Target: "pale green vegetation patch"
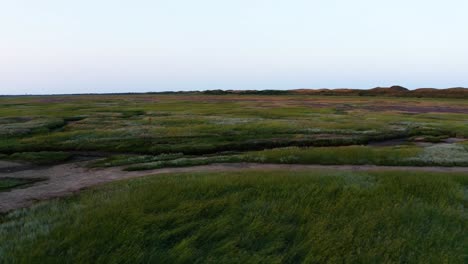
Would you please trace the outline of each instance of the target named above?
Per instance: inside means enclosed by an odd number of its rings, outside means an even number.
[[[468,166],[468,149],[460,144],[437,144],[437,145],[426,147],[423,152],[416,157],[409,159],[414,161],[419,162],[426,164],[434,164],[451,165]]]
[[[125,168],[126,171],[146,170],[163,168],[168,167],[185,167],[205,165],[219,163],[231,163],[247,161],[245,157],[241,155],[228,155],[226,156],[213,156],[193,158],[179,158],[171,160],[163,160],[132,165]]]
[[[9,117],[11,118],[0,118],[0,138],[12,137],[16,137],[23,136],[35,133],[42,133],[51,131],[51,130],[59,128],[65,125],[65,120],[58,118],[43,118],[39,117],[35,118]]]

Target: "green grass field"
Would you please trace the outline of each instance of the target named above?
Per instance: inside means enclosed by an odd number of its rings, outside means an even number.
[[[143,170],[227,163],[417,166],[468,167],[468,101],[459,99],[374,97],[334,97],[303,95],[278,95],[137,94],[133,95],[99,95],[0,97],[0,194],[0,209],[16,193],[34,201],[52,197],[40,192],[44,189],[59,196],[74,195],[36,203],[32,207],[13,210],[0,216],[0,263],[468,263],[468,173],[445,173],[439,168],[427,168],[438,172],[402,171],[350,171],[326,169],[314,171],[242,170],[242,164],[231,165],[239,171],[193,172],[157,175],[105,184],[74,194],[83,188],[93,186],[93,177],[106,176],[95,182],[100,184],[118,172],[125,176]],[[18,179],[24,177],[23,173],[36,177],[48,172],[50,177],[30,193]],[[89,184],[73,189],[70,179]],[[16,180],[1,176],[17,175]]]
[[[449,138],[468,138],[468,102],[464,100],[435,98],[345,97],[265,95],[147,95],[114,95],[15,97],[0,97],[0,155],[12,155],[12,159],[41,160],[31,156],[45,156],[34,152],[57,153],[79,151],[109,152],[118,155],[133,154],[153,156],[148,158],[137,158],[135,163],[158,161],[157,156],[163,154],[176,157],[181,153],[190,158],[215,154],[219,156],[288,147],[336,147],[354,145],[361,145],[393,139],[406,139],[412,147],[410,156],[406,157],[403,150],[380,150],[372,147],[372,156],[387,152],[393,158],[366,158],[356,154],[357,148],[337,148],[329,151],[316,150],[332,157],[332,161],[310,158],[310,150],[301,150],[297,157],[292,157],[289,161],[332,163],[360,164],[364,161],[373,164],[389,164],[396,163],[419,165],[466,165],[468,152],[465,145],[458,143],[442,150],[449,156],[433,157],[434,150],[413,143],[417,141],[436,143]],[[68,156],[48,155],[52,162],[68,159]],[[458,153],[463,157],[452,163],[452,157]],[[266,159],[273,154],[262,153]],[[333,159],[335,154],[342,158]]]
[[[366,173],[322,171],[308,172],[262,171],[252,170],[226,173],[198,173],[157,176],[119,182],[86,191],[76,197],[43,203],[28,209],[19,210],[2,217],[0,227],[0,263],[31,263],[39,260],[43,263],[62,263],[71,261],[75,263],[152,263],[322,263],[326,262],[383,263],[465,263],[468,245],[467,238],[468,225],[466,219],[468,175],[435,173],[385,172]]]

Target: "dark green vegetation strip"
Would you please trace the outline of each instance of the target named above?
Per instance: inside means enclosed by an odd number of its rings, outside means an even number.
[[[26,185],[39,181],[43,180],[41,179],[26,179],[10,178],[6,177],[8,178],[0,178],[0,192],[10,190],[14,188]]]
[[[273,163],[302,164],[311,164],[334,165],[344,164],[355,165],[366,165],[407,166],[468,166],[468,146],[453,144],[440,144],[423,148],[414,146],[377,147],[361,146],[352,146],[323,148],[299,148],[295,147],[252,152],[245,155],[245,160],[250,162]]]
[[[29,209],[18,210],[2,217],[0,227],[0,262],[7,263],[55,262],[62,263],[72,260],[76,263],[104,262],[161,263],[289,263],[293,262],[324,263],[336,262],[375,263],[465,263],[468,229],[466,216],[467,202],[464,192],[468,186],[468,174],[384,172],[365,173],[322,171],[310,172],[260,171],[223,173],[164,175],[114,183],[81,194],[72,198],[44,203]]]
[[[202,91],[203,94],[218,95],[229,95],[227,94],[236,95],[293,95],[297,94],[304,95],[316,95],[339,96],[374,96],[378,97],[382,96],[395,97],[416,97],[420,98],[424,97],[431,98],[458,98],[456,99],[468,98],[468,88],[456,87],[458,88],[439,89],[423,88],[412,90],[399,86],[394,86],[390,87],[378,87],[366,90],[358,89],[308,89],[286,90],[210,90]],[[196,92],[173,92],[178,94],[189,93],[196,94]]]
[[[59,163],[67,160],[71,158],[72,154],[64,152],[41,151],[39,152],[25,152],[15,153],[8,156],[4,156],[3,159],[26,161],[38,165],[47,165]]]
[[[440,144],[431,146],[425,148],[413,146],[380,147],[358,146],[328,147],[308,148],[290,147],[228,155],[196,157],[185,157],[165,155],[155,156],[115,156],[96,162],[93,166],[113,166],[134,164],[124,168],[129,171],[157,169],[168,167],[183,167],[203,165],[218,163],[237,163],[241,162],[262,163],[299,164],[342,165],[371,165],[394,166],[468,166],[468,145],[464,144]]]
[[[173,154],[163,154],[155,156],[143,155],[144,156],[134,155],[116,155],[101,159],[94,162],[89,165],[91,167],[107,167],[120,166],[132,164],[145,163],[151,163],[167,161],[178,159],[184,157],[184,155],[180,153],[175,153]]]

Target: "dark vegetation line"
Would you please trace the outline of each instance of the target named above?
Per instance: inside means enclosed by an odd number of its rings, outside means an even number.
[[[336,96],[374,96],[397,97],[439,98],[468,98],[468,88],[464,88],[460,87],[443,89],[427,88],[421,88],[413,90],[410,90],[401,86],[394,86],[390,87],[378,87],[371,89],[305,89],[283,90],[212,90],[202,91],[203,94],[220,95],[234,94],[243,95],[313,95]]]
[[[102,151],[110,153],[117,153],[148,154],[155,155],[177,153],[182,153],[186,155],[206,155],[227,152],[240,152],[260,150],[288,147],[330,147],[360,145],[366,145],[371,142],[377,142],[395,139],[402,139],[407,138],[410,134],[394,134],[396,135],[381,136],[369,138],[343,138],[319,139],[277,140],[251,140],[240,142],[223,143],[218,145],[204,146],[206,147],[184,145],[180,147],[175,146],[170,148],[166,148],[162,147],[158,150],[148,150],[147,146],[154,146],[160,144],[156,139],[144,139],[124,140],[129,142],[128,146],[124,149],[115,149],[114,145],[104,146],[101,148],[94,146],[83,146],[79,148],[65,148],[60,146],[48,145],[33,146],[24,144],[0,147],[0,153],[7,154],[12,154],[20,152],[57,151],[73,152],[76,151],[94,151],[98,152]]]
[[[17,97],[40,96],[55,96],[78,95],[91,95],[95,96],[104,95],[136,95],[140,94],[167,95],[175,95],[179,94],[184,95],[200,94],[213,95],[312,95],[335,96],[369,96],[400,97],[434,98],[455,98],[464,99],[468,98],[468,88],[459,87],[442,89],[430,88],[421,88],[410,90],[401,86],[393,86],[391,87],[378,87],[370,89],[349,89],[345,88],[341,89],[302,89],[280,90],[223,90],[219,89],[215,90],[191,91],[173,91],[153,92],[139,93],[135,92],[121,93],[90,93],[68,94],[51,94],[35,95],[31,94],[25,95],[0,95],[0,97]]]
[[[27,187],[37,182],[47,180],[43,178],[20,178],[4,177],[0,177],[0,192],[8,191],[14,188],[22,188]]]
[[[160,138],[125,138],[106,144],[106,142],[97,142],[93,144],[72,147],[50,144],[36,144],[16,142],[13,139],[17,137],[10,137],[8,142],[0,145],[0,153],[11,155],[20,152],[57,151],[62,151],[69,152],[80,151],[103,152],[120,154],[125,153],[157,155],[163,154],[180,153],[187,155],[206,155],[227,152],[240,152],[270,149],[288,147],[332,147],[373,144],[383,141],[405,139],[412,137],[425,136],[426,140],[437,142],[443,137],[456,137],[456,132],[443,130],[435,131],[421,130],[417,128],[412,128],[405,131],[391,132],[373,135],[324,138],[288,139],[296,134],[289,134],[280,139],[238,139],[230,141],[211,144],[198,145],[194,144],[182,144],[178,145],[164,144],[165,141],[170,142],[175,142],[181,139],[180,137],[172,139],[168,137]],[[49,125],[46,132],[50,133],[59,130],[71,121],[66,121],[51,127]],[[31,131],[28,136],[44,133],[43,129],[39,131]],[[151,148],[153,146],[159,146],[155,149]],[[121,147],[116,147],[117,143]]]

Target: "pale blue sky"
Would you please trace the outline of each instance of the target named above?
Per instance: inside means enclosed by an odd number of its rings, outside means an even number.
[[[399,84],[410,88],[468,86],[468,0],[292,0],[288,1],[244,0],[227,1],[217,0],[74,0],[0,0],[0,94],[115,92],[131,92],[175,90],[234,89],[282,89],[334,87],[366,88]]]

